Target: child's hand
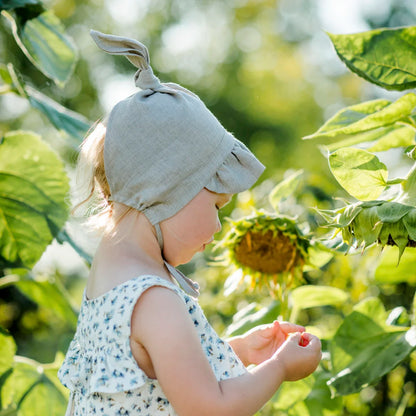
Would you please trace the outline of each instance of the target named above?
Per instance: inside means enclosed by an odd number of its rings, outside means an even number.
[[[275,321],[271,324],[261,325],[249,331],[240,338],[241,348],[245,353],[245,364],[259,364],[270,358],[285,341],[289,334],[306,331],[304,327],[286,322],[281,322]]]
[[[317,367],[321,359],[321,341],[315,336],[308,333],[301,333],[297,332],[289,335],[286,341],[276,352],[273,356],[273,358],[278,360],[284,368],[284,379],[287,381],[295,381],[305,377],[312,373]]]

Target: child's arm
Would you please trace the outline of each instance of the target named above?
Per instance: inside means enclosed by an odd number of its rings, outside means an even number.
[[[285,322],[274,321],[273,323],[269,324],[260,325],[241,335],[233,337],[227,340],[235,352],[246,366],[253,364],[257,365],[270,358],[284,342],[290,333],[301,332],[305,332],[305,327]]]
[[[132,316],[132,340],[142,345],[150,356],[156,376],[167,397],[180,416],[208,415],[251,416],[266,403],[284,380],[295,380],[306,376],[315,370],[321,358],[320,343],[316,337],[308,334],[309,344],[305,347],[299,346],[300,334],[294,334],[267,360],[252,370],[241,376],[218,382],[202,349],[199,338],[192,321],[182,300],[171,290],[160,287],[152,287],[142,295],[137,303]]]

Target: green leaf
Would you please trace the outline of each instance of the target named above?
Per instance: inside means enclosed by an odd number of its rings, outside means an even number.
[[[382,204],[376,207],[378,218],[384,223],[396,223],[402,219],[405,215],[409,213],[409,211],[413,210],[413,207],[403,204],[391,201],[387,201]]]
[[[303,170],[298,170],[288,177],[276,185],[270,193],[269,196],[269,202],[277,212],[279,203],[283,201],[293,194],[300,182],[303,174]]]
[[[408,234],[409,239],[416,241],[416,208],[413,208],[412,210],[408,212],[406,216],[403,217],[403,224],[404,224]]]
[[[13,363],[13,358],[16,352],[17,348],[14,340],[12,336],[4,329],[0,327],[0,375],[12,367]]]
[[[314,307],[329,306],[339,306],[344,304],[349,300],[349,295],[344,291],[335,287],[325,286],[305,285],[293,289],[290,296],[294,307],[300,310]]]
[[[341,35],[328,34],[334,46],[339,57],[347,66],[352,71],[366,80],[389,90],[402,90],[416,88],[416,26],[403,28],[391,29],[384,28],[355,34]]]
[[[18,414],[24,416],[61,416],[65,413],[67,400],[66,398],[51,379],[51,374],[46,375],[41,363],[32,362],[31,360],[23,360],[26,362],[16,362],[12,373],[7,379],[1,391],[1,400],[3,408],[13,405],[17,406]]]
[[[385,322],[388,315],[379,299],[373,298],[361,302],[352,313],[347,316],[338,329],[331,344],[331,360],[335,375],[327,382],[335,395],[345,395],[357,392],[367,385],[374,383],[385,374],[389,372],[410,354],[416,347],[416,326],[407,330],[402,327],[389,326]]]
[[[0,148],[0,261],[4,267],[16,267],[21,266],[32,267],[40,257],[47,246],[63,226],[68,216],[68,207],[66,199],[69,189],[69,182],[62,162],[54,151],[38,136],[30,132],[17,131],[7,133],[3,138]]]
[[[376,142],[365,150],[373,152],[379,152],[388,150],[392,148],[403,147],[407,147],[415,144],[415,131],[413,127],[398,122],[387,127],[383,127],[368,131],[363,133],[359,133],[351,135],[346,135],[345,139],[326,145],[327,150],[330,152],[337,150],[344,147],[349,147],[361,143]]]
[[[297,402],[286,410],[288,416],[338,416],[342,414],[343,404],[341,397],[332,398],[330,390],[326,383],[329,377],[328,373],[324,371],[319,371],[319,369],[312,374],[314,383],[308,396],[302,401]],[[288,387],[299,382],[295,382],[288,384]]]
[[[380,262],[376,268],[374,277],[377,282],[383,284],[396,284],[406,282],[412,286],[416,284],[416,271],[415,267],[416,261],[416,248],[407,248],[404,252],[398,265],[398,260],[399,251],[398,247],[385,247]]]
[[[259,309],[259,304],[249,305],[251,307],[246,309],[247,314],[236,314],[233,319],[233,322],[228,327],[226,333],[227,337],[239,335],[243,334],[256,326],[273,322],[278,316],[280,312],[281,305],[280,301],[272,301],[269,306]]]
[[[63,86],[72,74],[74,69],[77,58],[77,53],[72,41],[64,32],[64,28],[59,20],[51,11],[37,12],[32,16],[18,16],[14,18],[7,12],[3,11],[2,14],[10,21],[15,39],[19,46],[30,61],[45,75],[55,81],[58,85]],[[25,9],[17,9],[22,13]]]
[[[64,131],[79,142],[83,140],[91,125],[91,124],[85,117],[62,106],[48,97],[32,88],[26,86],[26,92],[27,92],[30,104],[47,116],[51,123],[60,131]]]
[[[38,281],[27,279],[21,279],[14,284],[19,290],[36,303],[52,311],[71,327],[71,328],[75,330],[77,322],[77,315],[68,300],[68,296],[64,291],[63,287],[56,282],[42,281]]]
[[[41,2],[37,0],[3,0],[0,4],[0,10],[8,10],[16,8],[24,7],[30,5],[37,5],[41,4]]]
[[[380,222],[379,217],[377,213],[377,206],[373,206],[363,210],[355,217],[354,224],[354,236],[356,240],[358,246],[364,242],[364,247],[367,247],[377,241],[381,230],[383,226],[382,222]]]
[[[282,384],[277,393],[273,396],[272,400],[274,408],[278,410],[286,410],[291,408],[297,403],[306,399],[310,393],[313,387],[315,380],[315,375],[311,373],[311,375],[303,379],[293,382],[288,383],[288,382]]]
[[[380,99],[365,102],[344,108],[337,113],[324,124],[316,133],[304,137],[304,139],[313,139],[334,138],[338,137],[345,138],[346,135],[351,135],[365,132],[394,124],[398,121],[406,119],[412,112],[416,104],[416,95],[412,93],[408,93],[392,103],[388,100]]]
[[[329,373],[318,368],[314,373],[304,379],[293,382],[284,382],[278,391],[271,400],[273,404],[274,409],[284,411],[291,416],[338,416],[342,411],[342,398],[331,398],[330,390],[326,383],[330,377]]]
[[[303,412],[291,413],[291,416],[338,416],[342,414],[343,404],[342,398],[339,397],[335,398],[331,397],[331,392],[327,384],[329,377],[329,373],[322,371],[315,371],[315,382],[312,390],[304,402],[307,412]]]
[[[400,202],[414,206],[416,205],[416,162],[407,175],[405,179],[401,184],[403,193],[400,197]]]
[[[329,155],[329,163],[331,171],[342,187],[351,195],[360,200],[368,201],[377,199],[384,190],[386,186],[386,182],[388,177],[388,172],[386,167],[376,156],[371,153],[361,149],[347,148],[343,148]]]
[[[65,228],[63,228],[56,237],[56,241],[61,244],[67,243],[77,252],[79,256],[85,260],[88,264],[88,265],[92,265],[93,257],[74,241],[68,233]]]
[[[304,272],[310,270],[314,268],[320,268],[326,265],[334,256],[334,251],[331,249],[320,243],[312,242],[307,251],[308,254],[307,259],[307,263],[304,268]]]
[[[11,85],[13,84],[13,80],[6,65],[2,64],[0,64],[0,77],[5,84]]]
[[[392,148],[405,147],[410,146],[415,144],[415,132],[414,128],[396,123],[393,127],[383,129],[383,134],[378,138],[376,143],[368,148],[367,150],[371,152],[379,152],[386,151]]]

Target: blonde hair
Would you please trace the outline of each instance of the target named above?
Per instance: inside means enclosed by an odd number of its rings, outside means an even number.
[[[135,209],[121,204],[117,204],[119,209],[115,212],[114,202],[111,199],[111,193],[105,171],[104,162],[104,144],[106,131],[106,127],[103,121],[97,121],[80,146],[80,151],[77,164],[76,179],[76,199],[81,201],[76,204],[72,210],[73,214],[81,208],[84,208],[83,215],[88,217],[86,224],[94,230],[108,234],[115,232],[115,227],[127,213]]]

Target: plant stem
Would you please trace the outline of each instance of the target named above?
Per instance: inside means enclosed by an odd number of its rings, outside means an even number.
[[[7,275],[1,278],[0,279],[0,289],[4,288],[18,282],[20,280],[20,276],[18,275]]]
[[[13,83],[13,85],[17,90],[20,96],[27,99],[29,98],[28,95],[24,89],[15,70],[13,66],[10,62],[8,65],[7,63],[7,68],[12,79]]]
[[[394,416],[403,416],[405,411],[407,407],[408,402],[412,395],[412,392],[410,391],[405,391],[405,392],[403,395],[399,405]]]
[[[13,90],[9,85],[4,85],[0,87],[0,95],[3,95],[14,91]],[[0,414],[1,416],[1,412]]]
[[[399,198],[399,202],[410,205],[416,205],[416,161],[405,179],[401,184],[402,188],[402,193]]]

